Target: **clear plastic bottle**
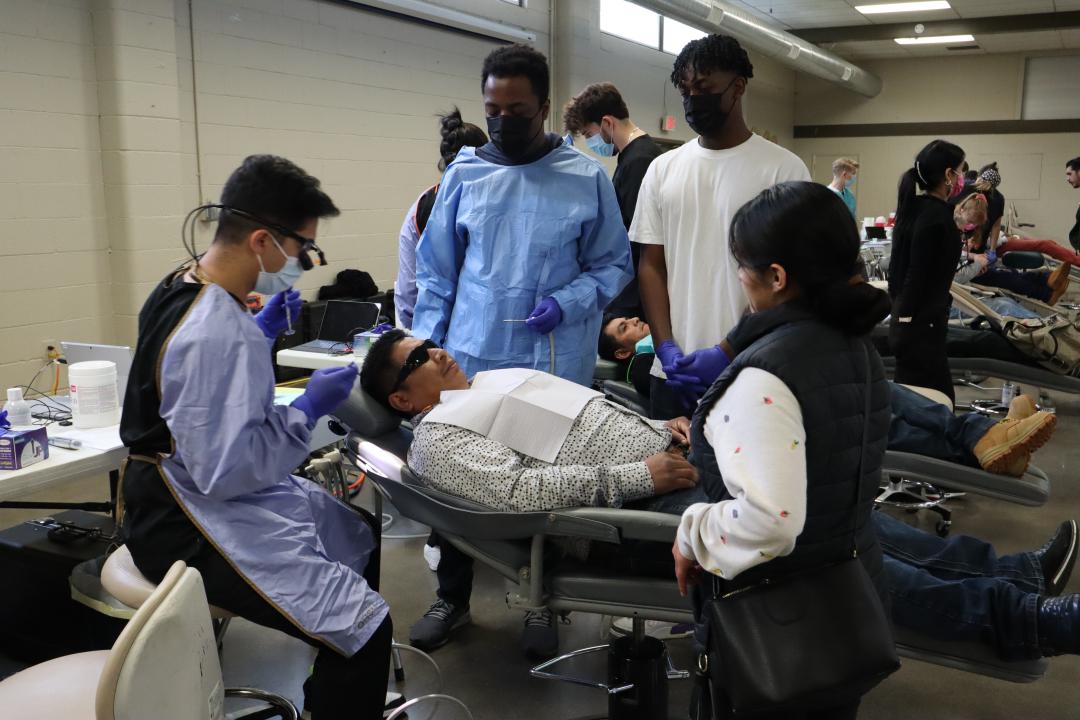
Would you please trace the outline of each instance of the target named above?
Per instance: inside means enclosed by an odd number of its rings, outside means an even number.
[[[1018,385],[1009,381],[1005,381],[1002,387],[1001,405],[1008,409],[1013,399],[1019,394],[1020,390]]]
[[[1038,403],[1039,409],[1051,413],[1056,413],[1056,408],[1050,395],[1046,391],[1042,391],[1039,396]]]
[[[12,427],[30,426],[32,422],[30,404],[23,399],[23,392],[21,388],[16,387],[7,389],[7,402],[3,409],[7,411],[8,415],[7,419]]]

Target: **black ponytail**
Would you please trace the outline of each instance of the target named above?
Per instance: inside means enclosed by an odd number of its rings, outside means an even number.
[[[916,156],[913,166],[903,173],[899,182],[895,225],[893,235],[894,245],[909,235],[913,228],[917,213],[915,208],[916,204],[917,189],[928,191],[938,188],[945,180],[946,170],[951,169],[956,170],[964,162],[965,156],[963,149],[952,143],[938,139],[928,144]]]
[[[464,122],[460,110],[455,106],[452,111],[439,116],[441,136],[439,170],[443,172],[455,158],[460,149],[465,146],[478,147],[485,145],[488,141],[486,134],[476,125]]]
[[[791,283],[799,290],[799,301],[805,304],[823,321],[850,335],[864,335],[888,315],[890,304],[888,294],[862,281],[860,276],[860,242],[849,211],[843,201],[826,186],[809,182],[785,182],[767,189],[743,206],[734,217],[729,243],[732,255],[741,267],[760,272],[774,263],[785,268]]]

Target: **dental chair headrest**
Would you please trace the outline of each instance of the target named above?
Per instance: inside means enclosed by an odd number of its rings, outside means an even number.
[[[397,428],[401,422],[401,418],[376,401],[362,389],[358,378],[349,396],[332,414],[354,432],[366,438],[374,438],[385,434]]]

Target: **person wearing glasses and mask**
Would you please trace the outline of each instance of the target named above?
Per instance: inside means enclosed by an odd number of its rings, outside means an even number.
[[[637,203],[639,191],[645,174],[654,159],[664,151],[649,135],[631,120],[627,106],[617,88],[612,83],[596,83],[586,87],[564,106],[564,127],[568,133],[583,135],[590,150],[599,157],[617,157],[617,163],[612,179],[625,227],[629,230]],[[637,279],[640,253],[640,245],[630,244],[635,277],[608,307],[607,311],[628,315],[643,315]]]
[[[736,324],[745,306],[735,262],[728,249],[728,234],[734,212],[765,189],[781,182],[811,179],[805,164],[791,152],[749,131],[743,116],[742,100],[754,71],[746,52],[733,37],[713,34],[686,44],[674,63],[671,81],[680,92],[688,124],[699,137],[657,158],[650,166],[642,184],[629,237],[643,246],[639,270],[639,282],[645,313],[653,335],[656,357],[652,368],[651,415],[661,420],[690,414],[696,397],[701,395],[730,361],[718,344]]]
[[[313,263],[310,252],[324,259],[315,241],[319,219],[340,214],[317,180],[283,157],[248,156],[223,186],[215,238],[206,252],[165,278],[149,295],[139,315],[139,334],[119,431],[129,453],[121,478],[122,535],[138,570],[157,583],[177,559],[200,571],[209,603],[259,624],[281,630],[318,648],[313,674],[305,686],[306,704],[315,720],[382,717],[386,696],[392,629],[387,604],[368,582],[378,574],[376,539],[369,520],[310,481],[289,474],[308,457],[311,432],[318,418],[332,412],[350,393],[358,373],[356,366],[317,371],[291,406],[274,405],[271,344],[290,323],[287,291]],[[243,300],[252,291],[275,296],[259,316],[250,316]]]
[[[613,187],[602,165],[567,145],[560,136],[543,132],[550,108],[548,63],[542,54],[525,45],[512,45],[493,50],[482,63],[482,91],[490,143],[479,148],[464,147],[443,176],[436,202],[416,251],[417,300],[411,330],[451,351],[468,378],[483,370],[512,367],[540,369],[581,384],[590,384],[603,310],[631,279],[632,268],[628,240]]]

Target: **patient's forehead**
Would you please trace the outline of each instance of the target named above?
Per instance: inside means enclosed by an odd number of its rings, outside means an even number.
[[[400,367],[404,365],[409,354],[417,347],[422,344],[422,340],[414,337],[406,337],[395,344],[391,355],[391,359],[395,366]]]

